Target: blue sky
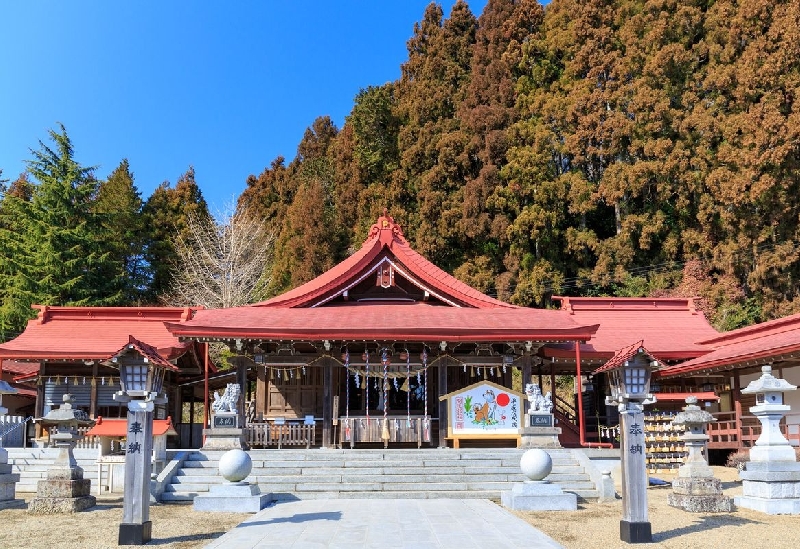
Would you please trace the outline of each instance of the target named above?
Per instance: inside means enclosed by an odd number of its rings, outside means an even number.
[[[370,1],[366,0],[307,1],[241,0],[232,2],[147,0],[134,2],[29,0],[0,2],[0,168],[5,179],[16,179],[41,140],[49,144],[48,131],[63,122],[74,145],[76,160],[85,166],[97,166],[96,176],[103,179],[126,157],[145,200],[163,180],[173,184],[193,164],[198,184],[214,212],[219,212],[243,191],[248,174],[258,174],[279,155],[291,161],[304,131],[318,116],[329,115],[340,128],[360,88],[396,80],[407,57],[406,43],[429,0]],[[468,0],[471,10],[479,17],[487,0]],[[441,1],[446,18],[455,1]]]

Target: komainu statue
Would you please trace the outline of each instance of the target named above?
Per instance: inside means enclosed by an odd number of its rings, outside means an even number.
[[[552,413],[552,409],[553,407],[551,393],[548,391],[547,395],[542,395],[539,385],[534,383],[528,383],[525,388],[525,392],[528,398],[530,405],[529,412],[537,412]]]
[[[212,404],[212,410],[215,412],[228,412],[235,413],[238,411],[237,406],[241,391],[239,384],[233,383],[228,383],[222,396],[219,395],[219,391],[214,391],[214,401]]]

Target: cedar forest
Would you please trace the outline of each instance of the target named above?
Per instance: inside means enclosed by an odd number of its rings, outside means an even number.
[[[272,238],[272,260],[264,264],[264,284],[251,302],[278,294],[321,274],[359,247],[384,206],[401,226],[411,245],[432,261],[482,292],[521,306],[546,307],[552,295],[694,296],[717,329],[730,329],[800,311],[797,283],[800,273],[800,36],[800,3],[788,0],[554,0],[544,8],[534,0],[490,0],[479,18],[460,0],[446,17],[439,4],[429,4],[407,43],[408,55],[397,81],[362,89],[341,129],[327,117],[318,117],[306,131],[293,160],[276,157],[262,173],[250,176],[236,207],[261,221]],[[26,173],[3,181],[0,205],[0,340],[15,336],[33,315],[30,305],[163,305],[173,277],[180,276],[170,259],[191,215],[210,215],[192,167],[173,186],[166,181],[143,200],[126,159],[104,180],[75,160],[67,129],[59,125],[28,159]]]

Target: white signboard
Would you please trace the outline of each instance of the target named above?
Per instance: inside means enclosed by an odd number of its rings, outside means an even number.
[[[452,435],[473,434],[517,434],[521,425],[522,405],[522,399],[521,395],[496,384],[485,382],[481,382],[465,388],[448,395],[448,413]]]

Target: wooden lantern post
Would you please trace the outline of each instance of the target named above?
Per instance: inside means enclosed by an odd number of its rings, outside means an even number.
[[[658,363],[652,360],[641,346],[628,358],[620,362],[619,366],[608,370],[612,395],[608,397],[606,403],[617,405],[620,413],[621,442],[622,498],[623,515],[620,524],[620,539],[628,543],[652,543],[651,525],[648,519],[647,500],[647,491],[648,482],[645,458],[644,405],[655,403],[655,397],[649,393],[652,367]]]
[[[118,545],[143,545],[151,540],[152,524],[149,518],[150,490],[152,468],[153,428],[153,415],[155,404],[163,404],[167,401],[162,392],[165,371],[174,367],[159,355],[154,348],[137,341],[131,337],[128,345],[110,360],[110,365],[119,368],[121,390],[114,395],[114,399],[127,405],[127,435],[122,522],[119,529]]]

